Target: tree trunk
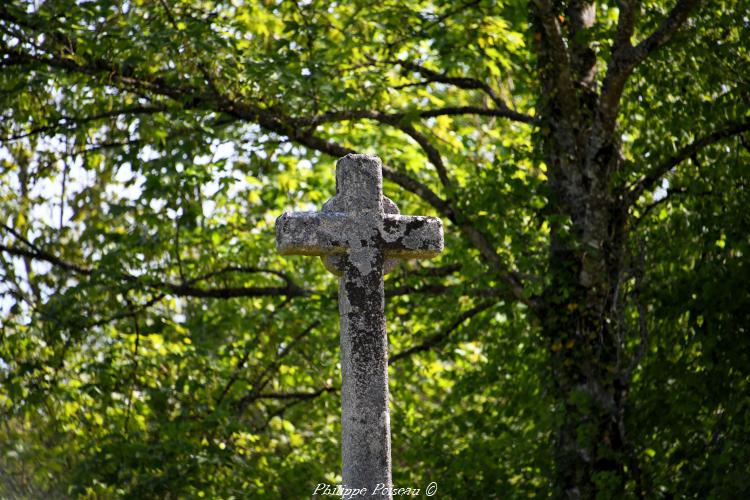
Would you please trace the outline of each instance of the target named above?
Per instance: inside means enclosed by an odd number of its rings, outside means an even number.
[[[542,327],[550,354],[550,372],[558,404],[559,422],[556,444],[555,496],[559,498],[594,498],[598,493],[610,498],[622,495],[637,471],[625,434],[626,400],[630,379],[627,361],[624,357],[624,333],[620,287],[623,274],[626,204],[613,186],[612,177],[621,165],[621,151],[615,128],[603,124],[594,77],[596,59],[586,41],[585,30],[593,24],[593,13],[588,2],[570,1],[566,17],[569,46],[555,40],[554,25],[546,25],[539,12],[539,30],[547,34],[540,37],[539,58],[542,94],[538,115],[542,154],[548,170],[551,241],[549,260],[550,282],[542,300]]]
[[[554,242],[550,258],[551,285],[544,299],[543,330],[550,350],[552,378],[561,414],[556,446],[557,470],[556,484],[557,496],[572,498],[593,498],[596,492],[608,492],[607,497],[621,493],[629,477],[628,456],[624,417],[629,379],[623,366],[622,337],[618,312],[621,306],[618,302],[621,247],[610,240],[598,245],[574,229],[579,225],[573,220],[573,235],[561,225],[554,230]],[[611,214],[606,206],[590,216],[613,222]]]
[[[561,419],[557,441],[557,496],[572,498],[592,498],[596,492],[621,493],[630,474],[624,419],[629,376],[623,350],[625,337],[621,317],[620,287],[623,270],[624,235],[624,208],[619,206],[617,197],[609,193],[609,165],[618,161],[619,151],[612,147],[610,156],[584,155],[597,161],[581,158],[584,168],[559,159],[570,157],[569,152],[552,146],[546,159],[555,175],[550,176],[553,220],[549,266],[551,281],[543,301],[543,329],[551,354],[551,373],[561,412]]]

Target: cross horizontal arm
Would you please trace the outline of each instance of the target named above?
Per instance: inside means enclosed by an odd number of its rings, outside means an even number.
[[[343,213],[286,212],[279,217],[276,222],[276,242],[279,253],[283,255],[327,255],[337,253],[344,253],[346,249],[346,240],[345,236],[347,228],[351,223],[350,217]]]
[[[338,212],[287,212],[278,218],[276,225],[277,250],[283,255],[326,255],[346,253],[355,241],[367,246],[367,242],[381,248],[387,258],[430,258],[439,254],[444,247],[442,222],[439,218],[422,216],[406,216],[395,214],[385,214],[375,218]]]
[[[439,218],[423,216],[408,216],[393,214],[385,214],[383,222],[382,237],[384,241],[384,250],[387,257],[410,258],[433,258],[443,251],[444,244],[442,223]]]

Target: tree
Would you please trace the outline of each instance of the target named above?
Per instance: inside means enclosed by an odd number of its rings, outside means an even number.
[[[413,486],[435,481],[447,497],[522,497],[541,493],[563,498],[686,496],[738,497],[750,491],[748,289],[750,74],[750,9],[744,0],[497,2],[269,2],[51,0],[0,4],[2,116],[0,263],[3,280],[3,339],[0,354],[4,494],[157,497],[308,497],[318,481],[337,482],[338,394],[335,282],[313,259],[279,258],[273,248],[273,222],[283,209],[317,207],[333,194],[333,159],[353,151],[378,153],[383,159],[386,189],[406,213],[433,213],[446,222],[446,252],[439,262],[404,264],[387,279],[392,372],[394,483]]]

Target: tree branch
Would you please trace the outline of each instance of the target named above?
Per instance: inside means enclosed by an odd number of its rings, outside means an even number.
[[[418,286],[413,286],[405,285],[385,288],[385,297],[391,297],[415,294],[436,296],[457,293],[461,296],[472,297],[498,297],[507,300],[514,300],[516,299],[512,292],[507,288],[465,288],[461,285],[448,285],[428,283]]]
[[[568,51],[570,58],[570,66],[573,80],[575,85],[593,91],[595,86],[596,64],[596,56],[591,44],[590,36],[587,32],[593,27],[596,19],[596,9],[594,0],[568,0],[565,11]]]
[[[635,203],[642,194],[650,189],[665,175],[671,170],[685,160],[696,154],[704,148],[725,139],[742,133],[750,130],[750,119],[743,122],[734,122],[701,138],[694,141],[681,149],[675,154],[660,164],[653,168],[640,180],[635,183],[629,190],[626,195],[626,202],[629,206]]]
[[[373,110],[352,110],[332,111],[309,117],[303,117],[292,119],[298,124],[304,126],[315,126],[326,123],[348,120],[365,119],[372,119],[388,123],[399,123],[405,121],[410,121],[416,118],[427,118],[443,116],[473,115],[508,118],[514,121],[530,124],[534,122],[534,117],[505,108],[487,108],[476,106],[456,106],[441,108],[392,113],[383,113]]]
[[[509,286],[516,299],[526,304],[536,311],[538,305],[532,300],[525,296],[523,283],[515,273],[507,269],[487,236],[473,225],[469,219],[456,209],[450,209],[454,216],[452,220],[468,238],[471,243],[479,250],[481,255],[491,264],[495,271],[499,272],[501,277]],[[400,129],[412,137],[422,148],[431,163],[435,166],[442,184],[450,194],[454,191],[447,175],[447,171],[439,151],[431,144],[427,138],[408,125],[401,125]]]
[[[325,393],[335,392],[339,390],[338,388],[326,386],[311,392],[298,392],[276,393],[262,393],[258,395],[256,399],[274,399],[279,400],[294,399],[307,400],[316,398]]]
[[[170,294],[181,297],[208,298],[226,299],[230,298],[247,297],[281,296],[292,297],[306,296],[309,292],[303,289],[286,286],[282,287],[233,287],[211,288],[202,288],[186,285],[166,283],[162,285],[169,290]],[[160,284],[146,285],[155,288],[161,288]]]
[[[235,118],[256,123],[266,130],[287,137],[291,140],[317,151],[323,152],[338,158],[356,151],[315,136],[295,123],[293,119],[286,117],[278,110],[273,108],[263,109],[246,102],[237,102],[225,96],[204,93],[191,89],[172,87],[159,77],[149,77],[148,81],[138,77],[132,68],[116,67],[106,61],[98,60],[85,64],[66,59],[34,56],[14,51],[20,64],[38,63],[71,72],[92,75],[105,74],[110,80],[120,81],[126,88],[135,88],[173,99],[187,107],[197,109],[201,107],[225,113]],[[425,185],[406,175],[384,166],[383,175],[408,191],[419,196],[441,213],[455,221],[455,215],[449,204]],[[190,96],[190,100],[185,103],[185,96]]]
[[[441,183],[448,194],[449,199],[455,195],[453,186],[448,176],[447,169],[438,150],[429,140],[425,135],[417,131],[411,124],[402,123],[397,126],[398,128],[413,139],[422,149],[430,162],[435,168]]]
[[[270,380],[267,376],[272,370],[276,370],[283,358],[296,346],[299,341],[305,337],[320,324],[320,321],[314,321],[306,328],[292,339],[288,344],[283,347],[279,353],[255,378],[251,384],[249,393],[238,400],[233,404],[241,412],[252,402],[258,399],[260,393],[266,386]]]
[[[651,54],[667,43],[687,20],[692,10],[701,4],[703,0],[678,0],[676,4],[659,26],[652,34],[638,44],[634,49],[634,59],[636,64],[644,60]]]
[[[543,41],[545,41],[549,50],[542,50],[547,56],[552,67],[546,70],[556,94],[552,97],[566,115],[573,117],[578,115],[577,99],[573,83],[573,77],[571,73],[571,59],[562,32],[560,25],[552,4],[549,0],[532,0],[536,10],[536,16],[542,29]]]
[[[66,262],[47,252],[40,250],[31,250],[0,244],[0,251],[19,257],[30,258],[39,261],[43,261],[67,271],[88,276],[92,274],[91,270]]]
[[[303,288],[297,284],[285,273],[271,269],[242,266],[228,266],[187,280],[183,283],[140,282],[146,287],[161,291],[157,296],[159,301],[168,293],[175,296],[201,298],[227,298],[273,296],[283,296],[289,298],[314,295],[326,295],[327,291]],[[505,288],[465,288],[461,285],[428,284],[416,287],[405,285],[385,288],[385,296],[390,297],[415,294],[430,295],[441,295],[458,291],[461,296],[478,297],[502,297],[506,299],[516,298]],[[228,287],[202,288],[196,287],[195,283],[233,272],[244,273],[268,273],[279,277],[286,282],[286,287]],[[33,250],[0,244],[0,250],[10,255],[46,262],[61,269],[85,276],[93,275],[95,270],[67,262],[26,242]],[[455,270],[457,266],[448,266],[432,274],[430,268],[420,274],[434,276],[442,276]],[[138,277],[127,274],[119,276],[125,281],[130,282],[140,281]],[[11,229],[2,224],[0,228]]]
[[[679,0],[671,11],[654,32],[635,47],[631,46],[630,39],[633,31],[634,13],[637,4],[637,0],[621,0],[622,9],[618,25],[613,53],[609,63],[602,87],[599,103],[599,119],[603,130],[610,131],[614,129],[621,96],[628,78],[637,65],[658,49],[667,43],[688,18],[692,10],[701,3],[701,0]]]
[[[383,170],[384,176],[395,182],[411,192],[423,194],[422,198],[457,225],[479,251],[482,256],[490,263],[494,270],[500,273],[500,277],[508,284],[515,298],[524,303],[534,310],[538,310],[538,304],[532,299],[525,296],[522,280],[513,271],[508,271],[487,237],[471,223],[467,217],[453,207],[451,203],[440,198],[424,185],[403,174],[397,172],[384,165]],[[394,123],[378,112],[373,112],[371,118],[396,127],[408,134],[420,145],[428,158],[435,167],[446,189],[450,189],[445,166],[437,149],[422,135],[412,128],[404,127],[398,123]],[[340,153],[349,154],[347,150],[342,150],[336,145],[323,141],[320,145]],[[312,136],[302,136],[301,140],[309,140]]]
[[[269,423],[274,417],[282,415],[286,410],[303,402],[314,399],[324,394],[338,391],[338,388],[330,387],[324,387],[320,389],[312,392],[275,393],[269,393],[258,397],[257,399],[291,400],[289,402],[283,405],[269,414],[265,422],[261,427],[257,429],[257,432],[261,432],[267,428]]]
[[[619,108],[619,100],[624,88],[625,83],[632,68],[628,70],[628,65],[633,53],[633,47],[631,41],[634,31],[636,10],[640,7],[640,0],[618,0],[619,13],[618,22],[610,59],[604,79],[598,105],[602,127],[610,131]]]
[[[478,79],[470,77],[453,77],[427,68],[414,62],[398,60],[388,62],[391,64],[399,65],[408,70],[419,73],[425,77],[428,82],[442,83],[450,85],[466,90],[481,90],[486,93],[499,109],[511,111],[507,105],[494,91],[488,84]]]
[[[219,407],[231,388],[237,381],[249,358],[252,352],[252,347],[247,344],[245,350],[242,356],[237,362],[233,371],[230,377],[217,398],[215,404],[217,408]],[[273,319],[279,311],[289,304],[291,298],[287,298],[267,316],[263,322],[262,329],[266,329],[271,323]]]
[[[78,125],[84,124],[104,119],[125,115],[152,114],[165,111],[166,107],[156,106],[134,106],[121,109],[104,112],[86,117],[67,116],[63,115],[52,119],[57,123],[33,128],[27,132],[9,136],[4,138],[0,138],[0,142],[10,142],[42,133],[52,132],[56,132],[60,130],[69,130]]]
[[[297,297],[311,294],[310,290],[303,289],[294,283],[287,277],[283,278],[288,283],[284,287],[265,287],[261,286],[253,287],[238,287],[202,288],[194,286],[195,282],[200,281],[215,274],[228,271],[222,270],[216,273],[210,273],[205,277],[194,278],[182,284],[163,282],[144,282],[137,277],[129,274],[124,274],[119,277],[128,282],[140,281],[144,286],[155,289],[168,290],[170,294],[182,297],[209,298],[222,298],[276,296]],[[49,263],[54,266],[77,274],[91,277],[95,270],[67,262],[43,250],[32,250],[0,244],[0,250],[11,255],[28,258]],[[269,272],[260,270],[257,272]]]
[[[628,51],[632,49],[631,39],[634,33],[635,19],[636,12],[640,7],[640,0],[619,0],[618,3],[619,12],[617,28],[612,49],[612,54],[617,54],[623,51]]]
[[[428,350],[446,341],[451,334],[465,322],[473,317],[495,305],[495,302],[485,302],[475,306],[459,315],[457,319],[452,323],[443,331],[433,335],[421,343],[406,349],[390,357],[389,364],[393,364],[399,360],[410,356],[415,353]]]
[[[457,263],[447,264],[443,266],[435,266],[421,267],[411,271],[412,274],[420,276],[435,277],[442,277],[450,275],[459,271],[462,269],[462,265]]]
[[[133,367],[130,379],[130,388],[126,413],[123,430],[126,435],[129,434],[129,422],[137,378],[137,373],[139,365],[139,361],[138,357],[139,353],[139,348],[141,333],[140,323],[138,319],[138,313],[133,308],[133,306],[129,299],[125,299],[127,300],[129,312],[133,322],[135,333],[135,339],[132,359],[133,357]]]
[[[633,225],[636,226],[640,224],[644,220],[645,220],[649,213],[658,206],[665,203],[671,199],[673,195],[687,193],[686,189],[677,190],[671,189],[667,189],[667,194],[663,197],[649,204],[642,210],[640,214],[636,219]]]
[[[349,111],[328,113],[307,119],[295,120],[300,123],[317,125],[326,121],[339,120],[346,120],[360,118],[366,118],[395,127],[411,137],[422,149],[430,162],[435,167],[439,178],[444,187],[450,192],[452,191],[451,186],[446,167],[439,152],[424,135],[419,132],[409,123],[404,120],[407,114],[385,114],[378,111],[362,110],[364,111]]]

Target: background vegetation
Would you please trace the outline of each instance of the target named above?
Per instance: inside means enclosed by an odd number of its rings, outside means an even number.
[[[446,226],[446,250],[437,261],[405,262],[385,280],[390,343],[394,484],[421,488],[436,480],[440,498],[598,497],[741,498],[750,493],[750,211],[750,7],[747,1],[580,0],[379,2],[158,0],[12,0],[0,5],[0,497],[301,498],[310,496],[316,483],[340,481],[336,281],[315,258],[279,258],[274,249],[274,220],[284,209],[315,210],[334,193],[334,159],[351,151],[377,153],[385,162],[386,192],[405,213],[441,216]]]

